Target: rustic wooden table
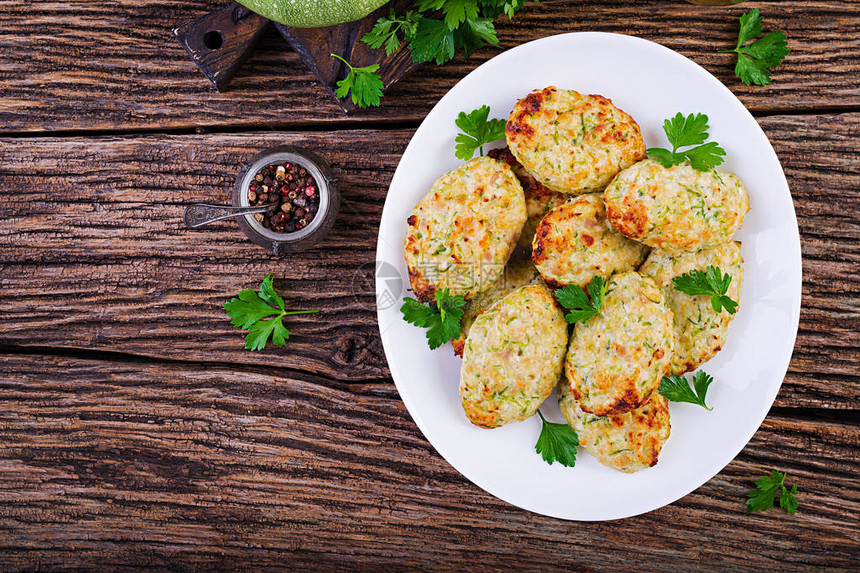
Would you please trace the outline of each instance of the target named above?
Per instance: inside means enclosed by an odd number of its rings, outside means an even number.
[[[388,182],[411,135],[434,103],[461,77],[500,50],[488,49],[441,67],[427,66],[390,90],[381,108],[347,118],[278,36],[270,34],[224,95],[213,91],[169,32],[172,26],[219,6],[216,0],[130,2],[4,0],[0,37],[0,447],[0,569],[107,568],[129,565],[177,569],[460,569],[725,569],[800,570],[815,566],[858,569],[860,333],[860,4],[855,1],[761,1],[725,9],[695,7],[680,0],[551,1],[528,5],[514,21],[500,24],[501,49],[559,32],[593,30],[632,34],[662,43],[706,67],[742,99],[764,128],[785,167],[799,220],[804,261],[803,307],[793,361],[773,408],[750,444],[721,473],[689,496],[652,513],[615,522],[570,523],[525,512],[490,496],[466,480],[437,454],[413,423],[390,378],[376,326],[371,264]],[[180,227],[182,208],[194,201],[227,202],[237,166],[261,148],[283,143],[304,145],[327,157],[342,182],[344,205],[336,230],[317,249],[277,260],[245,240],[231,221],[192,233]],[[270,271],[292,307],[322,309],[322,313],[290,320],[294,336],[285,347],[250,354],[220,306],[239,289],[255,286]],[[731,57],[715,51],[735,43],[738,15],[752,6],[762,9],[768,27],[786,30],[793,51],[768,87],[746,87],[732,76]],[[743,501],[755,478],[774,468],[788,472],[801,491],[797,516],[777,510],[748,516]]]

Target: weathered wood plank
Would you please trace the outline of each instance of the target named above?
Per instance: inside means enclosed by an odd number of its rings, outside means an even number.
[[[378,222],[387,183],[411,134],[400,132],[278,133],[220,136],[29,140],[39,151],[22,155],[24,140],[5,142],[0,187],[7,196],[0,210],[13,223],[0,230],[0,291],[4,300],[19,300],[19,311],[6,315],[17,325],[1,336],[2,343],[55,345],[32,337],[36,330],[53,331],[63,346],[139,352],[144,348],[132,340],[139,339],[173,359],[247,361],[309,371],[337,379],[357,381],[387,377],[387,369],[376,326],[371,280]],[[180,228],[184,203],[199,201],[228,203],[235,170],[261,148],[286,142],[316,150],[333,165],[342,191],[341,215],[331,236],[319,248],[279,260],[245,239],[234,222],[223,222],[196,232]],[[290,349],[268,349],[256,356],[242,350],[241,335],[228,322],[220,306],[242,288],[256,287],[267,272],[273,272],[290,306],[321,309],[323,314],[290,319]],[[70,335],[80,320],[89,324],[85,331]],[[25,191],[32,186],[43,189],[40,196]]]
[[[860,429],[855,425],[816,419],[768,418],[741,455],[709,483],[676,503],[646,515],[614,522],[575,524],[531,514],[501,502],[472,485],[439,457],[418,431],[401,402],[390,397],[328,387],[285,376],[211,366],[96,361],[44,356],[3,355],[0,385],[0,549],[6,568],[146,566],[221,569],[245,566],[260,571],[285,565],[298,569],[423,567],[492,570],[501,568],[656,571],[671,567],[731,570],[802,570],[813,566],[856,567],[860,494],[856,478]],[[801,491],[797,516],[777,510],[748,516],[743,503],[753,480],[774,467],[788,472]]]
[[[389,91],[383,107],[348,118],[280,37],[271,33],[234,80],[229,93],[217,94],[170,34],[171,28],[188,19],[206,13],[224,3],[219,0],[155,0],[145,3],[123,0],[108,3],[83,0],[32,3],[25,0],[7,0],[4,4],[4,20],[0,36],[0,131],[166,128],[205,126],[292,126],[314,122],[419,120],[456,81],[494,54],[527,41],[557,33],[592,30],[630,34],[657,41],[695,60],[726,83],[751,109],[762,112],[860,108],[860,42],[855,31],[860,5],[851,1],[776,1],[755,3],[765,16],[768,29],[786,29],[793,51],[768,87],[746,87],[733,77],[731,56],[715,51],[735,45],[738,17],[745,7],[721,8],[697,7],[678,0],[555,1],[529,5],[513,20],[499,23],[500,49],[486,48],[470,59],[460,57],[443,67],[427,66]]]
[[[376,328],[372,276],[377,228],[388,182],[411,133],[400,130],[225,135],[7,139],[0,141],[0,217],[8,223],[0,228],[0,301],[5,319],[0,344],[116,351],[168,359],[275,366],[343,382],[384,381],[389,375]],[[777,406],[855,408],[859,397],[857,332],[860,328],[859,288],[855,279],[860,269],[860,161],[854,145],[860,128],[860,113],[831,116],[774,117],[761,120],[786,167],[800,220],[804,257],[804,296],[798,344]],[[227,222],[194,233],[180,228],[183,204],[193,201],[227,201],[235,167],[263,146],[286,142],[305,146],[327,157],[341,181],[344,199],[343,213],[332,236],[315,249],[279,261],[243,239],[234,223]],[[268,349],[259,354],[243,351],[240,332],[230,327],[220,305],[237,291],[255,285],[266,272],[274,272],[291,307],[323,309],[320,315],[294,317],[290,322],[292,337],[286,349]]]

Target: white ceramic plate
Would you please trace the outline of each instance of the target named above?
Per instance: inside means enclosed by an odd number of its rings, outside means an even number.
[[[740,452],[763,421],[778,391],[789,364],[798,325],[801,291],[801,261],[798,228],[788,185],[776,155],[761,128],[737,98],[713,76],[692,61],[660,45],[633,37],[602,33],[573,33],[537,40],[509,50],[480,66],[451,89],[428,114],[404,153],[389,190],[382,217],[376,258],[394,267],[408,286],[403,250],[408,215],[439,175],[462,164],[453,154],[457,114],[489,103],[492,117],[506,118],[515,102],[532,90],[550,85],[606,96],[638,121],[648,147],[666,147],[662,121],[678,112],[704,112],[710,117],[711,137],[728,152],[723,169],[739,174],[751,197],[751,209],[737,238],[743,242],[745,277],[739,312],[730,327],[725,348],[704,367],[715,379],[707,398],[713,412],[691,404],[671,403],[672,431],[656,466],[630,475],[604,467],[580,448],[576,468],[548,465],[533,451],[541,426],[537,417],[490,431],[470,425],[461,408],[458,391],[460,362],[449,345],[430,351],[423,331],[402,321],[399,304],[380,304],[378,319],[385,352],[397,389],[419,428],[440,454],[468,479],[495,496],[529,511],[570,520],[607,520],[636,515],[662,507],[691,492],[714,476]],[[545,402],[541,410],[550,420],[563,421],[554,396]],[[377,278],[377,296],[383,301],[393,281]],[[396,299],[412,293],[392,293]]]

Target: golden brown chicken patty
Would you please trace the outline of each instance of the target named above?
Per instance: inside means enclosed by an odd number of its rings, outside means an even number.
[[[671,428],[668,401],[658,392],[652,393],[650,397],[641,407],[626,413],[607,416],[596,416],[583,411],[572,394],[568,385],[563,380],[557,388],[557,397],[561,411],[571,428],[577,433],[579,444],[602,464],[620,471],[632,473],[656,464],[663,445],[669,437]]]
[[[509,148],[518,161],[541,183],[553,191],[575,194],[601,191],[619,171],[645,157],[646,150],[639,126],[630,116],[618,108],[608,99],[599,95],[584,95],[572,90],[564,90],[552,86],[533,91],[515,104],[506,127],[506,137]]]
[[[567,322],[545,285],[539,284],[521,287],[497,302],[477,318],[471,328],[466,342],[460,380],[460,397],[465,414],[473,424],[487,428],[492,428],[531,417],[551,393],[561,374],[567,338]]]
[[[569,346],[565,366],[565,373],[572,393],[584,411],[600,416],[619,414],[641,407],[648,398],[659,386],[662,377],[668,373],[674,345],[672,314],[663,302],[662,294],[653,280],[634,272],[614,276],[609,282],[601,311],[585,322],[576,322]]]
[[[739,178],[733,174],[714,169],[707,171],[698,171],[688,163],[667,167],[652,159],[646,159],[622,171],[605,190],[604,197],[608,217],[612,225],[624,235],[653,247],[673,251],[693,251],[731,241],[733,234],[740,228],[749,209],[749,198]]]
[[[532,260],[547,284],[554,289],[572,284],[582,286],[588,284],[596,275],[606,279],[616,273],[634,270],[645,260],[648,249],[645,245],[631,240],[616,231],[609,223],[606,217],[602,196],[598,194],[588,194],[577,197],[549,211],[538,225],[532,245]]]
[[[708,266],[714,266],[732,277],[726,295],[739,303],[743,276],[743,260],[739,243],[731,242],[698,251],[673,253],[657,249],[653,250],[640,269],[640,273],[653,279],[663,292],[664,298],[673,314],[675,335],[675,350],[672,362],[672,372],[679,375],[694,370],[714,356],[725,344],[727,329],[734,316],[724,309],[713,311],[710,295],[690,295],[677,290],[673,286],[672,279],[692,270],[706,271]]]
[[[463,295],[467,300],[489,288],[498,281],[515,246],[526,219],[525,202],[521,185],[507,164],[487,157],[479,157],[441,176],[417,205],[407,221],[408,226],[405,244],[405,256],[412,288],[418,299],[425,302],[432,301],[436,290],[448,288],[452,295]]]
[[[460,324],[460,337],[452,341],[455,355],[462,356],[467,336],[472,325],[477,317],[499,300],[520,287],[533,283],[542,284],[540,275],[534,265],[529,260],[510,260],[501,279],[488,290],[478,295],[466,304]]]

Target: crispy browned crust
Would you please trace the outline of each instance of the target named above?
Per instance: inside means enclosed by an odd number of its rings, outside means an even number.
[[[646,427],[645,431],[637,435],[636,447],[638,451],[647,452],[650,456],[649,468],[657,464],[659,455],[663,445],[660,435],[661,429],[665,428],[667,435],[671,432],[671,427],[667,400],[649,399],[645,406],[634,414],[636,425]]]
[[[645,158],[646,150],[639,126],[633,118],[615,106],[609,99],[599,95],[583,95],[571,90],[560,90],[553,85],[530,93],[516,103],[509,117],[506,127],[506,137],[512,153],[534,177],[553,191],[575,194],[600,191],[619,170]],[[546,141],[545,127],[557,125],[567,112],[588,110],[597,122],[568,148],[567,139],[561,142],[557,139]],[[607,151],[606,161],[590,162],[591,168],[583,168],[573,155],[578,154],[593,155],[597,149]],[[546,152],[556,154],[559,164],[549,168],[533,155]],[[578,98],[570,110],[564,101],[571,97]],[[567,168],[558,153],[569,154]],[[605,158],[601,153],[595,157]]]
[[[580,406],[582,410],[599,416],[612,416],[632,411],[640,408],[647,403],[656,389],[644,395],[640,394],[635,384],[631,384],[617,400],[603,408],[590,408],[586,405],[580,402]],[[661,348],[653,350],[652,358],[658,360],[665,356],[665,351]],[[615,347],[615,352],[623,356],[623,348]],[[579,399],[578,391],[572,389],[574,396]],[[669,373],[668,367],[661,376]],[[651,363],[649,360],[649,367]]]
[[[641,239],[646,236],[646,233],[649,228],[649,224],[646,207],[642,203],[631,201],[629,197],[625,197],[622,201],[620,210],[614,203],[606,203],[606,209],[607,217],[614,228],[621,233],[628,237],[636,240]]]
[[[541,221],[536,230],[532,248],[532,261],[539,267],[548,257],[547,252],[560,253],[569,250],[569,237],[561,236],[553,238],[551,232],[554,225],[579,217],[583,214],[578,208],[571,209],[571,204],[567,204],[550,211]],[[588,236],[590,242],[584,241],[588,247],[594,244],[594,239],[589,234],[582,237]],[[605,220],[599,216],[595,221],[595,226],[599,226]]]
[[[520,137],[531,138],[535,136],[535,130],[527,121],[532,115],[539,112],[542,104],[548,96],[556,92],[558,90],[553,86],[537,91],[533,91],[518,102],[508,120],[506,127],[506,133],[509,139],[515,139]]]
[[[531,115],[539,112],[542,104],[549,95],[557,91],[555,87],[548,87],[538,91],[533,91],[518,102],[506,125],[506,133],[509,137],[514,138],[522,136],[529,138],[535,136],[535,129],[526,121]]]
[[[601,416],[611,416],[629,412],[642,407],[650,398],[654,390],[644,395],[640,394],[635,384],[630,380],[631,384],[617,400],[603,408],[597,408],[591,409],[580,402],[580,406],[584,411]],[[653,350],[652,358],[658,360],[665,356],[665,351],[660,348]],[[615,352],[623,356],[624,353],[622,348],[616,347]],[[661,376],[669,373],[668,367]],[[651,363],[649,360],[649,367]]]
[[[511,150],[507,147],[492,149],[488,151],[487,156],[497,160],[508,164],[516,173],[517,167],[522,168],[522,167],[510,151]]]
[[[710,350],[702,354],[697,361],[684,360],[682,364],[683,370],[675,370],[674,373],[680,375],[696,370],[700,365],[714,357],[722,348],[722,343],[717,343]],[[677,362],[674,366],[678,366]]]
[[[419,270],[408,264],[407,268],[412,289],[418,300],[422,302],[433,302],[435,293],[435,287],[423,278]],[[405,249],[407,252],[411,252],[416,255],[418,254],[418,248],[416,245],[416,239],[412,236],[407,234]],[[417,216],[413,214],[406,219],[409,226],[416,226],[417,222]]]
[[[546,258],[545,250],[549,242],[548,236],[551,230],[551,224],[545,224],[546,218],[538,225],[535,236],[533,240],[532,253],[532,262],[537,265],[544,261]]]
[[[532,261],[540,271],[543,279],[555,289],[570,284],[586,284],[591,277],[586,273],[608,277],[617,272],[631,270],[640,265],[645,254],[642,246],[629,240],[613,230],[607,219],[602,200],[595,195],[586,194],[570,199],[548,211],[537,225],[532,242]]]
[[[465,337],[461,334],[458,338],[452,341],[454,352],[455,355],[462,358],[465,347]]]
[[[436,287],[424,279],[421,273],[410,265],[407,265],[410,282],[413,292],[418,300],[425,303],[434,302],[435,298]]]
[[[483,412],[479,412],[474,409],[468,413],[467,419],[474,425],[486,429],[493,429],[499,427],[499,416],[497,410]]]
[[[603,408],[595,408],[591,409],[584,404],[580,403],[581,408],[585,411],[600,416],[610,416],[629,412],[640,407],[647,401],[651,394],[643,395],[639,394],[634,388],[627,388],[621,396],[612,403]]]
[[[602,373],[598,373],[594,378],[594,384],[597,388],[604,389],[611,387],[619,388],[623,386],[624,390],[614,401],[602,405],[596,406],[589,404],[585,397],[576,386],[571,386],[571,394],[579,401],[579,405],[582,410],[596,416],[614,416],[627,413],[642,407],[657,389],[656,387],[646,394],[642,394],[639,390],[636,379],[632,377],[621,379],[611,376],[606,376]],[[666,376],[671,371],[668,363],[666,369],[661,373],[660,377]]]
[[[644,405],[633,413],[635,427],[643,429],[630,437],[632,449],[642,453],[642,459],[651,458],[647,466],[652,467],[657,464],[659,455],[664,442],[659,438],[664,427],[668,434],[671,430],[671,425],[669,419],[668,402],[665,400],[649,399]]]

